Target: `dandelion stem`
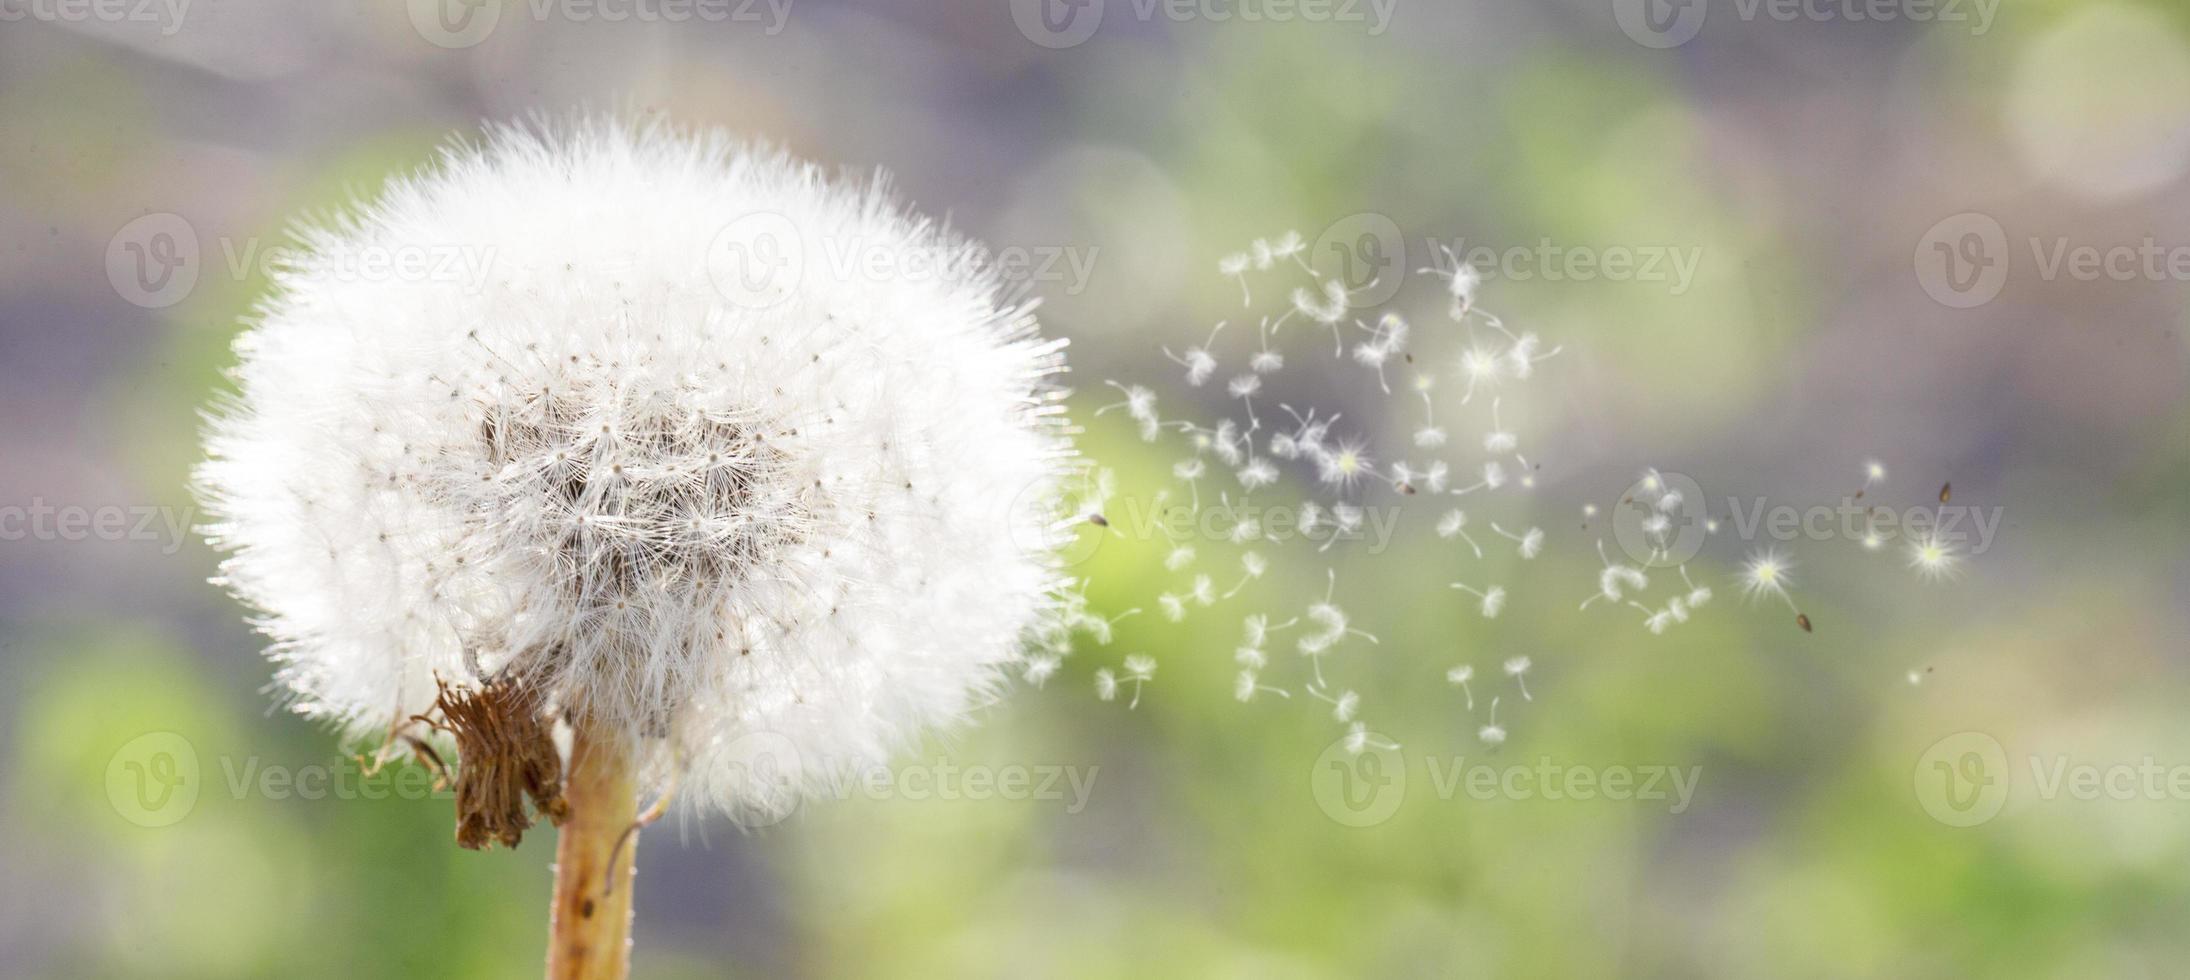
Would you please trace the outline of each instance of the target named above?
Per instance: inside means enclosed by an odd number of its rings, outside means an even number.
[[[590,980],[627,977],[629,967],[629,936],[637,843],[636,754],[620,735],[586,719],[574,717],[569,767],[564,795],[571,811],[559,830],[547,973],[550,980]],[[624,861],[616,860],[620,840],[633,852]],[[609,877],[620,868],[624,881],[612,882]]]

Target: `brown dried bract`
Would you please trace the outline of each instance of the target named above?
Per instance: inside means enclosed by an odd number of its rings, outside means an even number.
[[[454,687],[437,679],[439,689],[434,709],[438,719],[421,716],[417,719],[449,733],[456,739],[458,760],[456,771],[457,844],[468,849],[482,849],[496,843],[514,849],[534,820],[525,803],[529,796],[533,810],[559,826],[569,811],[562,795],[560,757],[551,736],[551,727],[529,685],[507,679],[490,680],[482,688]]]

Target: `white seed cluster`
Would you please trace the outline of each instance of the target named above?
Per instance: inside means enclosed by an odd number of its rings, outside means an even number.
[[[1481,275],[1448,255],[1446,267],[1427,270],[1443,282],[1447,316],[1465,342],[1446,370],[1417,352],[1416,331],[1400,309],[1366,309],[1359,299],[1367,291],[1318,272],[1307,260],[1303,236],[1290,232],[1254,242],[1217,263],[1220,274],[1237,280],[1250,310],[1257,290],[1275,283],[1286,304],[1257,318],[1251,344],[1221,345],[1230,322],[1218,322],[1198,345],[1165,354],[1182,369],[1187,387],[1200,388],[1223,376],[1223,394],[1238,410],[1210,424],[1162,416],[1154,388],[1110,380],[1121,399],[1096,410],[1099,416],[1122,411],[1145,442],[1177,444],[1183,452],[1170,469],[1174,484],[1155,493],[1156,504],[1183,506],[1198,519],[1206,507],[1225,512],[1223,541],[1171,541],[1163,566],[1179,578],[1151,598],[1160,615],[1173,622],[1240,596],[1270,568],[1269,551],[1309,546],[1318,555],[1363,536],[1374,506],[1433,497],[1457,498],[1533,489],[1537,467],[1521,451],[1521,437],[1504,423],[1502,396],[1487,397],[1480,456],[1463,463],[1443,457],[1450,441],[1433,395],[1442,374],[1465,385],[1458,405],[1474,405],[1478,394],[1534,377],[1539,363],[1559,353],[1530,332],[1516,332],[1475,302]],[[1326,570],[1324,592],[1277,619],[1265,611],[1244,612],[1232,694],[1240,702],[1299,694],[1326,707],[1351,752],[1389,746],[1359,717],[1363,698],[1327,672],[1350,651],[1379,644],[1377,635],[1356,625],[1339,600],[1336,568]],[[1363,435],[1344,434],[1341,415],[1273,397],[1287,372],[1373,377],[1382,396],[1421,404],[1422,420],[1404,449],[1384,458]],[[1258,493],[1297,493],[1298,535],[1279,540],[1257,518]],[[1540,527],[1486,523],[1524,562],[1542,554],[1547,536]],[[1464,543],[1476,560],[1484,555],[1465,510],[1450,506],[1436,522],[1438,536]],[[1484,618],[1498,617],[1509,599],[1504,585],[1455,583]],[[1215,545],[1238,553],[1237,579],[1220,592],[1201,551]],[[1331,332],[1331,355],[1285,349],[1300,325]],[[1290,642],[1298,672],[1273,667],[1272,641],[1283,634]],[[1095,673],[1096,693],[1106,701],[1119,696],[1118,672],[1105,667]],[[1522,657],[1508,676],[1518,685],[1529,661]],[[1449,676],[1464,687],[1473,669],[1461,666]],[[1403,394],[1394,395],[1393,371],[1405,373]],[[1040,679],[1055,671],[1051,660],[1043,662]],[[1472,476],[1455,479],[1456,465]]]

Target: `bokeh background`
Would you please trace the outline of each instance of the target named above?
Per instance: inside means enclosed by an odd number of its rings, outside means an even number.
[[[1333,657],[1407,781],[1371,825],[1317,793],[1317,779],[1383,776],[1326,752],[1344,729],[1304,696],[1286,639],[1269,676],[1295,699],[1232,700],[1239,605],[1166,622],[1151,609],[1167,543],[1115,528],[1079,566],[1097,610],[1150,609],[961,732],[931,740],[905,766],[1018,768],[1091,778],[1085,799],[877,799],[855,793],[751,833],[703,820],[657,827],[639,849],[638,976],[2176,976],[2190,957],[2189,431],[2181,253],[2190,247],[2190,16],[2182,4],[2105,0],[1871,7],[1659,6],[1597,0],[1394,0],[1386,8],[1204,4],[1177,18],[1126,0],[1038,8],[999,1],[730,3],[713,19],[666,20],[658,4],[455,6],[196,0],[182,7],[0,1],[0,506],[0,880],[0,974],[11,976],[536,976],[553,846],[546,830],[513,854],[453,848],[450,803],[399,772],[368,778],[324,730],[269,708],[269,671],[242,610],[207,582],[217,559],[186,526],[199,419],[291,217],[333,211],[487,121],[589,108],[727,127],[849,169],[889,168],[912,202],[995,244],[1089,259],[1087,276],[1033,277],[1049,330],[1069,337],[1087,450],[1116,471],[1122,500],[1150,502],[1181,450],[1139,443],[1098,382],[1114,377],[1159,389],[1167,415],[1208,421],[1237,408],[1163,359],[1242,310],[1218,257],[1290,228],[1319,246],[1394,227],[1374,252],[1448,397],[1457,390],[1429,243],[1675,250],[1698,259],[1692,281],[1493,275],[1483,302],[1566,350],[1509,400],[1541,471],[1486,512],[1550,534],[1543,558],[1462,558],[1411,502],[1388,546],[1290,550],[1244,600],[1283,618],[1338,580],[1349,613],[1383,640]],[[1713,502],[1828,503],[1855,489],[1874,455],[1892,474],[1868,499],[1913,507],[1951,479],[1956,502],[2002,515],[1998,537],[1940,584],[1844,540],[1792,542],[1808,635],[1777,604],[1739,605],[1730,575],[1759,540],[1722,529],[1690,567],[1720,599],[1662,637],[1620,608],[1576,612],[1599,568],[1582,504],[1612,505],[1645,465],[1689,475]],[[1436,792],[1437,771],[1536,765],[1681,768],[1700,776],[1688,804]],[[1303,335],[1287,379],[1400,456],[1413,407]],[[1093,697],[1091,672],[1137,650],[1162,664],[1133,709]],[[1512,736],[1492,754],[1445,669],[1465,662]],[[2162,255],[2081,277],[2045,257],[2085,246]],[[103,531],[37,530],[33,510],[76,506],[129,515]],[[1506,581],[1512,604],[1490,622],[1444,585],[1456,577]],[[2045,774],[2125,766],[2141,772],[2079,795]],[[1939,284],[1938,243],[1994,277]],[[1525,652],[1533,700],[1519,700],[1497,664]],[[146,236],[179,221],[195,251],[172,253]],[[1232,577],[1221,541],[1203,549],[1221,586]]]

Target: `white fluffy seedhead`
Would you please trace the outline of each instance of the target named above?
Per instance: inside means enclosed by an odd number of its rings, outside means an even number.
[[[295,708],[371,735],[434,704],[437,679],[474,685],[494,676],[531,685],[549,705],[618,726],[642,745],[651,778],[680,777],[682,799],[765,820],[991,699],[1026,637],[1046,625],[1062,582],[1052,555],[1069,525],[1053,512],[1073,454],[1057,405],[1062,342],[1044,341],[979,247],[898,208],[883,181],[837,184],[812,166],[714,134],[590,123],[503,130],[390,187],[351,216],[301,231],[301,255],[274,274],[272,293],[238,343],[237,393],[216,411],[200,479],[228,587],[257,610]],[[723,288],[724,245],[805,257],[803,268],[774,265],[761,293]],[[358,274],[357,255],[457,255],[477,278]],[[890,256],[896,263],[831,264],[829,255]],[[736,229],[757,222],[789,239],[761,241]]]

